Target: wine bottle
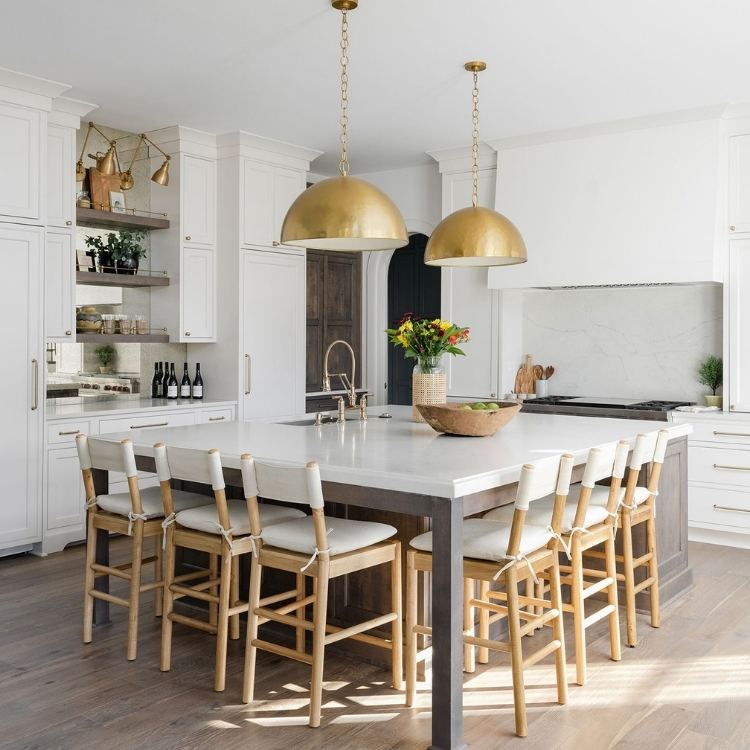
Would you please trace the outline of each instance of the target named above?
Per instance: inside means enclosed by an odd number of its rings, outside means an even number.
[[[171,366],[167,389],[167,399],[178,399],[178,382],[175,375],[174,368],[174,363],[172,363]]]
[[[164,370],[162,384],[162,398],[168,398],[168,392],[169,376],[170,372],[169,367],[169,363],[165,361],[164,364]]]
[[[188,370],[188,364],[184,362],[184,367],[183,374],[180,387],[180,398],[190,398],[191,394],[191,381],[189,377]]]
[[[155,362],[154,370],[154,374],[152,378],[151,385],[151,398],[160,398],[161,376],[159,372],[159,363]]]
[[[196,363],[196,374],[193,383],[192,392],[192,398],[198,400],[203,398],[203,382],[200,370],[200,363]]]
[[[157,398],[162,398],[166,396],[165,389],[165,382],[164,378],[165,374],[163,368],[162,363],[158,361],[158,381],[157,385],[158,387]]]

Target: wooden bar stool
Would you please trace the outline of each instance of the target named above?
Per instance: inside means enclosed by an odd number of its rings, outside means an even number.
[[[516,733],[523,738],[528,733],[523,670],[554,652],[555,657],[558,699],[560,705],[568,702],[558,556],[556,548],[548,546],[555,533],[551,511],[544,526],[525,526],[525,520],[530,503],[551,493],[556,493],[555,511],[561,518],[570,484],[573,456],[545,458],[532,465],[527,463],[522,469],[511,524],[469,518],[463,524],[464,579],[479,580],[485,595],[477,599],[465,595],[465,608],[472,614],[465,620],[469,626],[464,634],[464,644],[510,653],[514,698]],[[417,624],[417,572],[432,570],[432,531],[413,538],[407,558],[406,599],[406,705],[413,706],[416,690],[417,662],[426,656],[430,649],[417,652],[417,634],[431,635],[431,628]],[[533,653],[524,655],[522,645],[523,636],[546,624],[552,624],[553,640]],[[519,584],[536,579],[541,571],[549,573],[551,601],[519,593]],[[508,619],[508,642],[489,639],[489,624],[504,617]],[[503,584],[506,590],[492,594],[504,603],[499,604],[488,601],[486,589],[493,580]],[[473,636],[473,611],[475,607],[491,616],[480,616],[480,637]],[[531,611],[521,611],[522,606],[531,607]]]
[[[315,462],[296,466],[271,464],[255,460],[249,455],[243,455],[241,461],[244,489],[250,512],[252,535],[258,540],[252,560],[243,702],[250,703],[254,697],[257,649],[301,661],[312,666],[309,719],[310,727],[319,727],[321,719],[322,687],[325,646],[350,637],[391,651],[393,689],[400,689],[402,677],[401,543],[389,540],[398,530],[386,524],[324,516],[324,500],[319,470]],[[328,585],[333,578],[382,564],[390,564],[392,612],[344,629],[326,624]],[[272,500],[308,505],[313,515],[276,526],[264,527],[257,500],[258,495]],[[268,567],[298,574],[297,587],[293,590],[261,600],[260,595],[262,569]],[[298,630],[296,649],[281,646],[258,637],[258,626],[268,621],[286,624]],[[391,639],[387,640],[364,632],[391,623]],[[313,578],[313,595],[307,596],[299,574]],[[312,654],[306,653],[303,631],[312,631]],[[312,622],[305,617],[305,606],[313,605]],[[269,605],[292,599],[290,603],[274,608]]]
[[[622,572],[617,572],[617,579],[624,582],[625,590],[627,644],[633,648],[637,643],[636,594],[649,588],[651,625],[656,628],[660,626],[659,584],[656,533],[656,497],[658,493],[658,484],[669,438],[667,430],[662,430],[656,435],[638,435],[631,458],[626,488],[620,490],[616,513],[616,524],[622,527],[622,555],[617,555],[616,560],[622,567]],[[634,558],[632,528],[640,524],[645,524],[646,534],[646,552],[638,558]],[[597,488],[591,498],[590,504],[606,504],[606,488]],[[651,462],[651,469],[647,486],[637,486],[642,467]],[[647,567],[647,577],[636,585],[634,572],[640,567]],[[605,552],[590,550],[583,555],[600,559],[604,558]]]
[[[239,638],[239,614],[248,610],[247,602],[239,601],[238,555],[250,553],[256,541],[252,536],[248,504],[239,500],[227,500],[219,451],[176,448],[156,443],[154,453],[165,513],[166,539],[164,594],[164,613],[162,625],[161,671],[170,671],[173,621],[217,635],[214,691],[224,691],[228,637]],[[208,505],[184,510],[176,510],[175,491],[171,489],[171,479],[176,479],[211,485],[215,497]],[[175,576],[175,554],[177,546],[205,552],[219,560],[218,569],[212,562],[207,569],[182,576]],[[174,600],[187,596],[207,602],[216,610],[216,618],[211,612],[208,621],[174,612]],[[264,504],[260,512],[263,525],[279,524],[305,515],[297,509]],[[207,579],[198,583],[186,584],[197,577]],[[230,630],[230,618],[235,626]]]
[[[611,660],[620,661],[621,655],[614,540],[615,513],[630,446],[625,440],[602,449],[590,449],[581,484],[572,486],[561,519],[553,517],[553,526],[559,526],[561,535],[549,543],[567,554],[569,565],[561,565],[561,584],[570,586],[570,603],[563,603],[563,611],[573,612],[576,661],[576,677],[578,685],[585,685],[587,680],[586,629],[605,617],[609,617]],[[605,550],[605,576],[593,581],[586,579],[600,572],[587,570],[583,564],[583,552],[603,543]],[[554,510],[555,498],[551,496],[532,503],[526,517],[526,524],[542,525]],[[606,591],[608,603],[587,617],[585,613],[585,600],[602,591]],[[507,522],[511,509],[506,506],[491,511],[485,515],[485,519]],[[604,491],[608,501],[607,505],[590,505],[591,493]],[[545,589],[544,581],[550,578],[543,572],[538,575],[542,580],[536,589],[536,598],[544,598]],[[596,482],[611,477],[611,487],[596,487]]]
[[[83,643],[89,643],[92,639],[94,599],[98,598],[129,609],[126,659],[136,659],[140,594],[145,591],[155,590],[155,614],[161,616],[161,596],[163,588],[161,559],[164,512],[160,488],[156,487],[140,489],[132,444],[128,439],[120,443],[93,438],[80,434],[75,439],[87,500],[87,539],[83,629]],[[99,529],[132,537],[133,541],[131,561],[117,566],[107,566],[96,563],[96,536]],[[95,495],[92,468],[125,473],[130,491],[124,493]],[[94,588],[95,579],[104,576],[112,576],[130,582],[130,596],[125,599]],[[182,509],[191,508],[211,502],[210,498],[192,493],[174,492],[175,507]],[[154,563],[154,581],[141,584],[142,566]],[[143,558],[144,538],[154,538],[154,555]]]

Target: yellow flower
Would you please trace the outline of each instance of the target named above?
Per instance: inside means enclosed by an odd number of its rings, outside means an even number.
[[[402,328],[404,328],[407,330],[412,331],[413,329],[413,324],[411,320],[407,320],[403,325]]]
[[[406,338],[403,334],[399,334],[397,337],[398,341],[406,348],[408,348],[408,346]]]

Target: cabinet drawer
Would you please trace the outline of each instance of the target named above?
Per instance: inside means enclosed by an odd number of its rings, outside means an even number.
[[[75,439],[77,434],[82,433],[87,435],[90,434],[90,422],[82,420],[77,420],[65,423],[49,424],[47,429],[48,433],[48,444],[75,444]]]
[[[692,422],[693,431],[689,438],[690,443],[699,442],[710,442],[722,444],[731,443],[750,446],[750,423],[746,423],[734,425],[718,422],[696,422]]]
[[[744,450],[725,448],[709,448],[693,446],[690,450],[689,455],[688,472],[689,480],[694,481],[746,487],[750,488],[750,450]]]
[[[199,411],[197,422],[200,423],[205,423],[221,421],[233,421],[234,417],[233,408],[224,408],[222,409],[216,409]]]
[[[146,414],[136,417],[117,419],[100,420],[99,434],[105,434],[130,430],[161,427],[190,425],[195,424],[195,414],[192,410],[188,412]]]
[[[727,489],[715,489],[690,486],[689,491],[689,520],[694,522],[709,523],[724,526],[730,526],[745,529],[750,529],[750,493],[746,492]]]

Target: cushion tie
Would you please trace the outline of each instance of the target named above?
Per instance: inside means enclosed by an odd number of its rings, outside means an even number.
[[[161,524],[163,530],[163,534],[162,549],[166,549],[166,544],[167,532],[168,526],[175,522],[176,518],[176,513],[172,512],[167,516]]]
[[[131,511],[128,514],[129,523],[128,528],[128,535],[131,535],[133,523],[138,519],[145,521],[149,520],[147,514],[143,513],[138,514]]]
[[[214,522],[218,528],[221,535],[226,540],[229,545],[226,562],[229,563],[231,558],[233,549],[237,541],[237,540],[232,541],[231,536],[234,530],[233,528],[225,529],[223,527],[220,523]]]
[[[84,510],[86,511],[97,504],[97,498],[96,497],[85,500],[84,506]]]
[[[253,556],[258,558],[258,553],[256,544],[256,540],[262,540],[262,530],[260,535],[250,535],[249,538],[251,543]]]
[[[503,572],[518,562],[525,561],[528,567],[535,584],[539,583],[537,576],[530,562],[526,556],[520,553],[515,556],[505,556],[505,558],[508,562],[493,576],[493,580],[497,580]]]
[[[329,554],[331,549],[319,550],[316,545],[313,549],[313,553],[308,561],[305,566],[300,569],[300,572],[303,572],[315,562],[316,558],[321,554]]]
[[[571,560],[570,546],[566,542],[562,535],[554,531],[552,527],[548,525],[545,530],[554,538],[560,543],[568,559]]]

